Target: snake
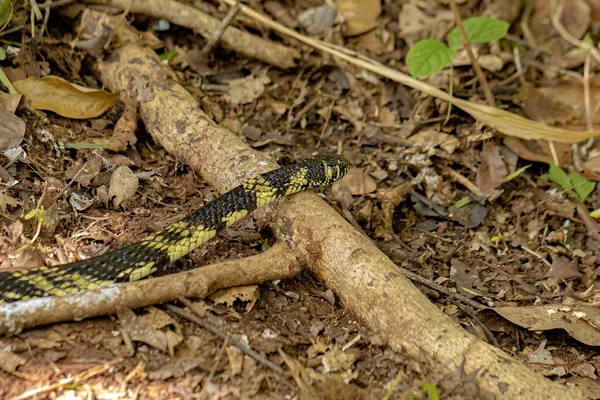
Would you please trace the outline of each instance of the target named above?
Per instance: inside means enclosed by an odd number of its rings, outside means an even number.
[[[214,238],[217,234],[251,213],[258,208],[284,197],[315,187],[327,186],[343,177],[349,171],[350,163],[345,157],[333,154],[319,154],[295,164],[284,166],[250,179],[201,207],[180,221],[167,225],[163,230],[152,233],[141,240],[122,248],[101,255],[70,263],[53,266],[43,266],[13,271],[0,271],[0,304],[50,296],[64,296],[82,291],[103,288],[120,282],[135,281],[154,275],[169,274],[172,269],[168,267],[175,261]]]

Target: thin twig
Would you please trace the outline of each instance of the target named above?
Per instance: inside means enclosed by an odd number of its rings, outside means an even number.
[[[232,7],[231,7],[219,26],[215,31],[212,36],[205,45],[201,51],[201,55],[204,57],[210,53],[214,47],[220,40],[226,29],[230,24],[232,20],[240,9],[238,2]]]
[[[551,268],[552,266],[543,256],[531,249],[525,246],[520,246],[523,250],[529,253],[540,260],[541,261],[549,267]]]
[[[495,107],[495,102],[494,97],[488,84],[486,77],[477,60],[474,55],[459,12],[455,0],[450,0],[450,5],[452,10],[458,27],[462,37],[465,48],[470,59],[473,67],[478,77],[487,102],[490,107]]]
[[[165,307],[171,311],[197,324],[203,328],[209,331],[223,340],[227,340],[227,335],[206,321],[204,321],[186,310],[175,306],[171,304],[166,304]],[[239,341],[234,336],[230,341],[230,345],[236,347],[243,352],[274,371],[280,374],[284,372],[282,368],[265,358],[257,352]],[[193,304],[184,298],[180,298],[179,300],[193,311]]]
[[[590,53],[589,50],[586,54],[584,66],[583,84],[584,88],[584,105],[586,122],[586,126],[588,130],[592,130],[593,128],[591,108],[590,91],[590,66],[591,62],[590,57]]]
[[[325,122],[322,128],[321,134],[318,141],[316,145],[316,148],[318,148],[324,138],[325,132],[331,117],[333,109],[335,104],[335,100],[332,100],[330,107],[329,107]]]

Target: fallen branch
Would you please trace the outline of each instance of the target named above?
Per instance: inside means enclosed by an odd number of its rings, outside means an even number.
[[[209,40],[213,39],[213,35],[219,28],[222,22],[196,8],[181,3],[168,0],[137,1],[127,0],[86,0],[86,2],[105,5],[115,7],[135,13],[141,13],[164,19],[181,26],[189,28]],[[224,47],[250,58],[256,59],[283,69],[295,67],[294,59],[300,58],[299,52],[293,48],[259,37],[231,26],[226,28],[219,42]]]
[[[338,295],[344,306],[369,327],[384,337],[393,349],[430,364],[441,373],[450,373],[463,364],[467,373],[478,371],[476,379],[479,386],[503,398],[547,399],[552,397],[564,399],[581,398],[573,390],[553,383],[538,375],[502,351],[474,337],[458,326],[447,316],[442,313],[398,271],[394,264],[367,238],[355,230],[352,226],[315,194],[306,192],[290,197],[277,209],[268,207],[262,213],[262,220],[272,219],[272,226],[277,237],[299,253],[311,270]],[[238,137],[211,121],[201,110],[195,98],[173,80],[173,72],[159,62],[159,57],[152,51],[132,44],[119,49],[110,60],[98,62],[97,69],[104,84],[113,91],[123,90],[133,81],[144,80],[132,86],[153,88],[153,98],[140,103],[140,113],[148,132],[169,152],[187,163],[222,194],[250,177],[277,167],[265,155],[253,150]]]
[[[180,297],[204,298],[219,289],[252,284],[295,276],[301,271],[299,260],[292,250],[284,244],[277,244],[263,253],[242,259],[213,264],[188,271],[161,277],[135,282],[121,284],[106,288],[83,292],[63,297],[38,298],[19,302],[0,305],[0,334],[17,333],[26,328],[59,322],[78,320],[105,315],[116,314],[119,309],[124,308],[132,309],[175,300]]]

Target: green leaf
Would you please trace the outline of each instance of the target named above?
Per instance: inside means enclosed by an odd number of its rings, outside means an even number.
[[[583,203],[586,199],[594,190],[596,185],[595,182],[590,181],[573,170],[571,173],[571,180],[573,184],[573,189],[576,193],[580,202]]]
[[[11,16],[10,7],[10,0],[0,0],[0,28],[5,24],[10,17]]]
[[[488,17],[474,17],[463,21],[463,25],[470,43],[486,43],[503,38],[508,31],[510,24],[504,21],[495,19]],[[448,35],[447,39],[450,47],[457,48],[462,44],[462,38],[458,27],[455,27]]]
[[[0,47],[0,61],[2,61],[6,59],[6,51],[1,45]]]
[[[553,182],[557,184],[564,190],[568,190],[572,185],[571,181],[567,173],[560,167],[554,164],[550,164],[550,166],[548,174],[548,178]]]
[[[174,49],[160,55],[160,59],[164,61],[170,61],[177,53],[175,49]]]
[[[438,40],[427,39],[418,42],[410,49],[406,57],[406,62],[410,75],[416,78],[421,77],[428,76],[441,70],[445,67],[449,65],[456,54],[456,50],[447,46],[442,42]]]
[[[39,224],[42,224],[49,225],[49,219],[44,209],[40,208],[35,208],[37,209],[32,209],[25,217],[26,220],[33,219],[35,218]]]

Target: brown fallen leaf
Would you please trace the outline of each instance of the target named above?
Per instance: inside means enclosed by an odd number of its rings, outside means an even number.
[[[65,171],[65,179],[75,179],[75,182],[80,183],[83,187],[88,187],[93,179],[99,174],[103,165],[103,161],[101,157],[95,153],[90,154],[86,163],[84,164],[82,160],[77,160],[74,164]]]
[[[298,15],[298,22],[304,27],[308,33],[318,35],[316,34],[321,34],[334,25],[337,13],[337,10],[328,6],[321,6],[307,9]]]
[[[9,206],[14,207],[18,206],[22,203],[20,201],[14,198],[2,191],[0,191],[0,210],[2,213],[6,213],[7,209]]]
[[[375,192],[377,185],[373,178],[370,177],[366,172],[364,168],[352,168],[345,177],[333,184],[332,189],[334,191],[338,191],[342,189],[339,187],[346,187],[352,195],[362,195]]]
[[[238,300],[244,302],[249,302],[246,307],[246,312],[250,311],[261,294],[257,285],[248,285],[244,286],[235,287],[219,290],[210,296],[208,297],[217,304],[225,304],[231,307],[237,299]]]
[[[1,103],[0,105],[0,128],[0,150],[14,148],[20,145],[24,137],[26,126],[24,121],[5,108]]]
[[[68,118],[81,119],[94,118],[99,116],[112,107],[119,98],[119,94],[114,94],[103,90],[87,88],[72,84],[56,76],[48,76],[43,78],[29,78],[14,82],[14,86],[31,102],[31,106],[36,109],[52,111],[60,115]]]
[[[0,368],[5,371],[10,373],[15,371],[21,365],[25,364],[26,358],[18,355],[11,352],[0,349]]]
[[[14,114],[16,111],[22,96],[17,94],[5,93],[0,91],[0,105],[4,106],[8,111]]]
[[[345,29],[344,34],[348,36],[353,36],[365,33],[375,28],[378,17],[381,11],[381,2],[378,0],[338,0],[335,4],[337,9],[341,11],[345,19]]]
[[[113,151],[122,152],[126,151],[128,145],[132,145],[137,142],[137,138],[135,134],[138,126],[137,122],[138,110],[138,102],[135,97],[135,91],[131,90],[126,93],[123,99],[124,103],[124,110],[122,115],[116,123],[110,143],[108,148]]]
[[[149,372],[148,376],[151,380],[162,379],[167,379],[175,376],[176,378],[184,376],[187,372],[198,367],[204,367],[205,371],[210,371],[210,366],[206,366],[206,361],[204,357],[182,357],[177,359],[172,363],[164,365],[156,371]]]
[[[111,177],[108,193],[111,199],[114,197],[113,202],[114,207],[117,207],[121,205],[125,205],[128,200],[132,198],[135,194],[139,185],[139,180],[130,168],[126,166],[121,166],[114,171]]]
[[[259,76],[248,76],[244,78],[232,80],[228,81],[228,94],[227,96],[230,103],[234,105],[247,104],[260,97],[264,92],[266,84],[270,83],[270,78],[266,75]]]
[[[152,328],[150,324],[142,317],[137,315],[130,309],[124,309],[119,312],[118,316],[121,326],[129,335],[132,341],[142,342],[161,351],[166,351],[168,342],[165,332]]]
[[[547,306],[538,306],[498,307],[492,309],[498,314],[515,324],[533,331],[557,329],[564,329],[574,338],[579,341],[590,346],[600,346],[600,309],[590,306],[579,305],[575,306],[557,305],[551,305]]]
[[[503,184],[508,173],[506,166],[501,156],[500,157],[498,146],[490,142],[484,144],[483,148],[480,154],[481,163],[477,169],[476,182],[477,185],[481,191],[483,193],[490,198],[496,198],[501,192],[495,189]]]
[[[570,260],[565,257],[554,254],[551,254],[552,260],[551,268],[546,272],[545,277],[554,277],[565,280],[575,278],[581,277],[582,275],[577,266],[574,262]]]
[[[568,124],[584,117],[583,94],[583,85],[567,85],[554,87],[536,88],[530,85],[523,85],[515,96],[514,101],[521,104],[521,106],[527,115],[533,119],[550,125],[559,124]],[[596,101],[594,94],[596,85],[592,85],[590,89],[592,93],[592,109],[596,109],[594,105]],[[578,99],[574,100],[572,97],[576,92]]]

